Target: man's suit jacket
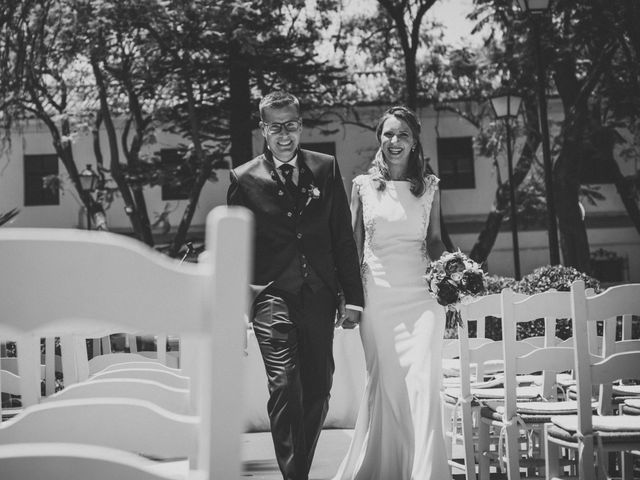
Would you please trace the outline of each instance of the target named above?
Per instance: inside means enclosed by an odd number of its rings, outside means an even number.
[[[232,170],[230,174],[231,182],[227,197],[227,204],[245,206],[253,212],[255,221],[255,246],[253,282],[260,285],[265,285],[276,280],[298,253],[304,254],[314,270],[330,289],[337,293],[340,288],[344,292],[346,303],[360,306],[364,304],[358,256],[351,225],[351,217],[346,193],[335,157],[305,150],[298,150],[299,179],[298,183],[299,195],[297,201],[285,189],[276,171],[272,155],[267,152]]]

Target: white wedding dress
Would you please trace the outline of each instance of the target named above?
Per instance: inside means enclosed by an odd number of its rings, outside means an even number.
[[[406,181],[388,181],[384,191],[379,191],[369,175],[360,175],[354,179],[354,188],[358,189],[362,204],[365,235],[363,258],[363,281],[365,288],[365,308],[360,326],[360,332],[366,360],[367,381],[350,448],[333,480],[451,480],[447,459],[441,421],[440,391],[441,379],[441,354],[445,321],[444,309],[427,292],[423,277],[428,262],[425,242],[433,197],[439,180],[434,176],[428,176],[426,192],[418,199],[410,191],[410,183]]]

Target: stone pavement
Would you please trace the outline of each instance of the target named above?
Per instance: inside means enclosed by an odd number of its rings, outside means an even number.
[[[243,476],[252,480],[281,480],[272,445],[270,433],[253,433],[245,434],[243,440],[243,461],[244,469]],[[318,444],[315,457],[310,476],[310,480],[330,480],[336,472],[341,461],[347,450],[353,431],[349,430],[324,430],[321,435]],[[507,477],[492,473],[491,479],[496,480]],[[461,457],[463,452],[454,450],[454,457]],[[454,475],[454,480],[463,479],[465,475]]]
[[[243,462],[244,468],[243,477],[250,478],[254,480],[283,480],[276,462],[270,432],[245,434],[243,440]],[[347,450],[352,434],[352,430],[324,430],[321,434],[318,444],[315,457],[310,476],[310,480],[329,480],[335,474],[340,463]]]

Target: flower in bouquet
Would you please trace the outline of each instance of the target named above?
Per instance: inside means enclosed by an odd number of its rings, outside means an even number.
[[[474,297],[483,294],[486,290],[486,277],[479,264],[468,258],[465,254],[459,251],[451,253],[446,252],[437,260],[430,263],[425,272],[425,278],[427,285],[427,290],[435,297],[439,304],[444,306],[447,312],[446,328],[451,328],[457,325],[462,325],[459,309],[459,304],[468,301]]]

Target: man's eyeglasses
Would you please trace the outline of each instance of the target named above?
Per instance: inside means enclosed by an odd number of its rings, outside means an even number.
[[[298,130],[301,126],[301,119],[296,119],[281,123],[274,122],[272,123],[261,122],[263,127],[266,127],[269,133],[274,134],[280,134],[283,128],[288,132],[294,132]]]

